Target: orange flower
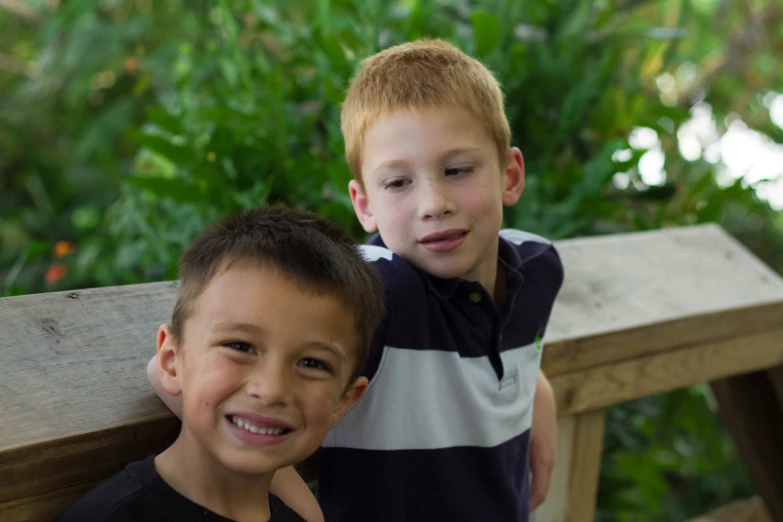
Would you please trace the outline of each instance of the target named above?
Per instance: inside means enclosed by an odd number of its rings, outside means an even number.
[[[46,274],[45,279],[47,284],[51,285],[55,283],[67,274],[68,270],[68,266],[61,263],[53,263],[49,268]]]
[[[67,241],[60,240],[56,242],[53,248],[53,254],[56,258],[60,258],[70,253],[74,252],[76,248],[74,244]]]
[[[124,68],[128,73],[133,74],[137,71],[139,63],[138,59],[134,57],[127,57],[124,63]]]

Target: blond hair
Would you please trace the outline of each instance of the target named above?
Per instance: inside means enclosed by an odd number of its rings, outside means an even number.
[[[347,162],[355,178],[362,184],[361,170],[362,154],[365,133],[375,121],[399,110],[413,110],[432,108],[460,108],[469,110],[482,124],[495,143],[502,159],[510,145],[511,133],[504,109],[504,100],[500,85],[490,71],[481,63],[447,42],[435,39],[421,39],[386,49],[364,60],[360,70],[352,81],[342,108],[341,126],[345,144]]]

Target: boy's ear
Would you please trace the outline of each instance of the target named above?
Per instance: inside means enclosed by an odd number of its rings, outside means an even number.
[[[335,427],[347,410],[362,397],[366,391],[368,386],[368,378],[361,376],[346,390],[333,410],[333,415],[332,422],[330,429]]]
[[[372,234],[378,230],[375,219],[369,204],[369,200],[364,189],[356,179],[349,181],[349,193],[356,214],[365,231]]]
[[[507,161],[504,172],[503,183],[504,183],[503,190],[502,202],[504,206],[512,206],[517,203],[524,189],[525,179],[524,160],[520,149],[516,147],[511,147],[508,152]]]
[[[176,341],[168,324],[162,324],[158,331],[157,338],[157,372],[160,383],[165,391],[174,396],[178,395],[182,393],[182,388],[180,380],[180,372],[178,352],[178,346]]]

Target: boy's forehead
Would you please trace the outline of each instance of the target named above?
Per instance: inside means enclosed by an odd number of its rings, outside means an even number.
[[[285,274],[279,269],[259,263],[241,263],[230,265],[216,273],[193,303],[189,319],[197,319],[200,325],[214,331],[234,331],[238,333],[259,334],[276,326],[303,333],[311,330],[316,336],[327,333],[344,338],[356,333],[354,314],[348,310],[342,298],[335,292],[321,291]]]
[[[450,108],[430,108],[418,111],[399,110],[378,118],[368,127],[364,135],[363,152],[363,166],[372,170],[382,167],[393,166],[413,156],[442,157],[463,153],[494,149],[494,144],[489,133],[479,119],[466,109]]]

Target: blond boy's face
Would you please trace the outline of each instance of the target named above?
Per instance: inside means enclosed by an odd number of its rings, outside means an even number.
[[[422,270],[440,278],[459,278],[481,282],[491,293],[494,283],[497,263],[498,233],[501,226],[503,205],[515,205],[521,194],[524,183],[523,162],[518,149],[510,149],[505,158],[499,158],[497,147],[478,120],[467,109],[433,109],[414,112],[399,111],[375,122],[365,133],[361,169],[363,185],[354,180],[349,187],[355,210],[366,231],[379,231],[388,248]]]
[[[184,405],[182,438],[187,441],[189,454],[238,473],[249,474],[266,473],[303,460],[319,447],[326,434],[364,390],[366,379],[362,377],[345,392],[353,366],[357,334],[355,322],[337,296],[304,293],[294,281],[272,269],[247,265],[230,268],[213,279],[199,298],[186,324],[184,346],[178,346],[165,326],[159,335],[159,374],[164,387],[172,394],[182,393]]]

